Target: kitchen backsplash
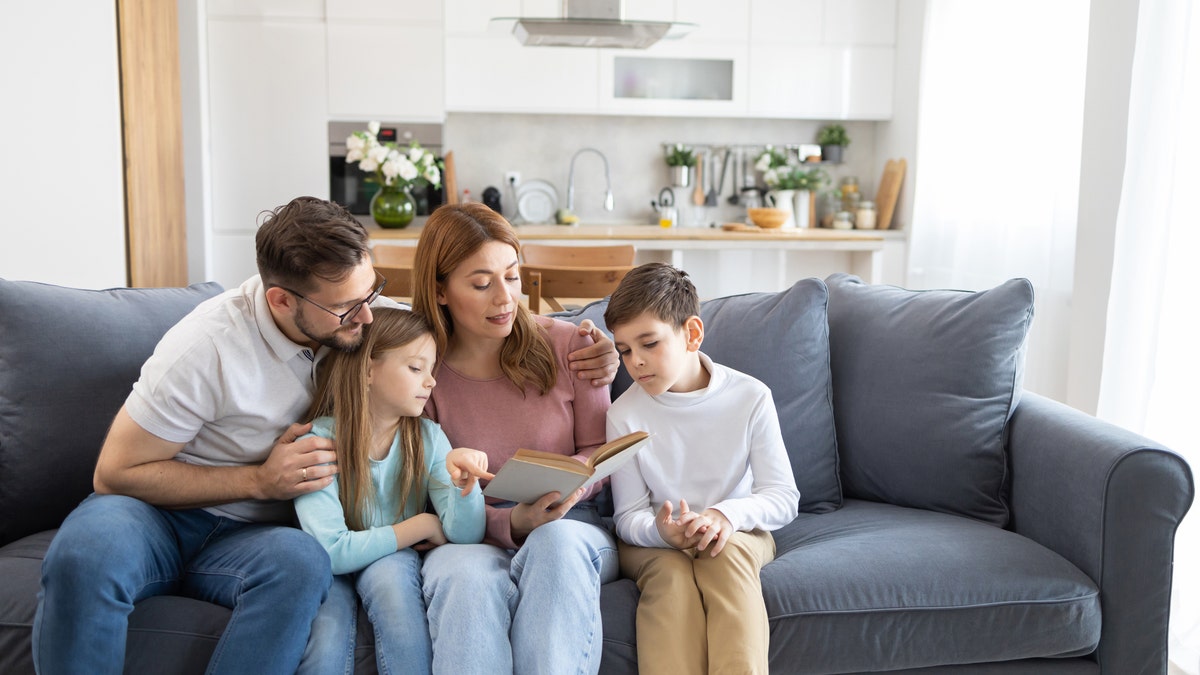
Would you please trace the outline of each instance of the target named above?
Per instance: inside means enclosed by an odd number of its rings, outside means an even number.
[[[609,162],[615,200],[613,213],[603,209],[605,185],[602,160],[590,152],[582,155],[575,162],[575,212],[586,222],[622,221],[651,222],[651,202],[669,182],[668,170],[663,158],[662,142],[677,142],[700,145],[747,144],[812,144],[822,122],[766,119],[674,118],[600,116],[449,113],[444,124],[444,149],[454,151],[459,190],[467,187],[477,201],[485,188],[493,185],[501,190],[504,214],[510,218],[516,213],[513,194],[504,183],[505,171],[520,171],[522,181],[542,179],[556,186],[562,207],[566,205],[568,174],[571,158],[580,148],[593,147],[604,153]],[[875,150],[876,122],[843,122],[851,141],[842,164],[825,166],[834,184],[844,175],[856,175],[863,193],[874,195],[883,161],[877,161]],[[704,215],[707,222],[740,221],[744,213],[738,207],[727,205],[733,179],[729,176],[720,195],[720,205]],[[682,226],[694,224],[683,200],[680,216]]]

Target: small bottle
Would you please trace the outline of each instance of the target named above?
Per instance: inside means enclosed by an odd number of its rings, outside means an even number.
[[[474,201],[471,196],[469,189],[463,189],[461,196],[460,203],[465,204]]]
[[[850,212],[853,214],[856,210],[861,197],[858,184],[857,177],[853,176],[846,176],[841,179],[840,186],[840,190],[842,194],[842,209]]]
[[[843,210],[836,213],[833,220],[832,225],[832,229],[852,229],[854,225],[852,219],[853,217],[851,212]]]
[[[859,229],[876,229],[877,217],[875,204],[871,201],[861,201],[855,213],[855,227]]]
[[[664,229],[673,227],[677,219],[677,211],[675,206],[665,206],[660,208],[659,217],[659,226]]]

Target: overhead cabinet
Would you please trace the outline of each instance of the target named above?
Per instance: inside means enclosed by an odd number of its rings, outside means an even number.
[[[522,47],[510,33],[510,24],[490,21],[494,17],[559,16],[561,4],[550,0],[487,2],[483,0],[445,0],[445,107],[446,111],[606,114],[880,120],[891,118],[894,59],[895,0],[652,0],[626,4],[627,19],[676,21],[697,24],[697,28],[681,40],[663,40],[644,50]]]

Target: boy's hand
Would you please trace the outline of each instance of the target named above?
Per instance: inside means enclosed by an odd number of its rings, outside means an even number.
[[[580,379],[590,379],[593,386],[604,386],[610,384],[615,378],[619,363],[619,359],[613,342],[589,320],[584,320],[578,327],[579,336],[591,336],[595,344],[570,353],[568,357],[570,370]]]
[[[669,501],[664,502],[657,515],[655,522],[657,530],[664,541],[674,548],[682,551],[696,546],[707,529],[708,524],[701,514],[689,510],[686,500],[681,499],[679,518],[673,518],[673,504]]]
[[[492,479],[495,475],[487,471],[488,465],[487,455],[481,451],[468,448],[455,448],[448,453],[445,461],[447,470],[455,487],[461,488],[461,496],[467,496],[479,479]]]
[[[732,525],[725,515],[717,510],[710,508],[704,510],[701,515],[708,523],[706,530],[701,535],[697,545],[697,551],[703,551],[711,544],[712,546],[710,556],[715,557],[720,554],[728,540],[734,532]]]

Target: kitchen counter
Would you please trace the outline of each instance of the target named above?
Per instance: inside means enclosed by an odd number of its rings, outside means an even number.
[[[873,283],[881,283],[883,275],[882,253],[885,240],[904,236],[903,232],[861,230],[785,229],[754,231],[726,231],[718,228],[696,227],[680,227],[665,229],[651,225],[623,224],[584,224],[572,226],[544,225],[520,225],[515,228],[522,242],[537,241],[568,245],[598,245],[620,243],[632,243],[638,251],[638,262],[663,261],[684,268],[684,253],[692,251],[774,251],[778,259],[778,273],[770,286],[786,287],[790,278],[786,271],[789,252],[842,252],[850,255],[849,271]],[[382,229],[372,223],[367,225],[374,245],[400,245],[415,246],[420,235],[422,220],[405,229]]]

